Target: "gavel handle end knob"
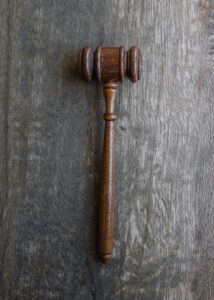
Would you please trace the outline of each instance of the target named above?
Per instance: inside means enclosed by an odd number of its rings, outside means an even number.
[[[99,254],[99,256],[103,263],[107,264],[110,260],[111,258],[111,254]]]

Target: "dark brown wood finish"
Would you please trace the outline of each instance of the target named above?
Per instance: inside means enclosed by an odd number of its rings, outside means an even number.
[[[126,58],[126,53],[123,47],[117,48],[104,48],[98,47],[96,50],[95,54],[96,72],[96,76],[98,80],[103,82],[114,81],[116,82],[123,81],[124,77],[125,77],[127,65]]]
[[[126,76],[133,82],[137,82],[140,78],[142,66],[142,54],[140,49],[133,45],[129,50],[130,51],[125,51],[123,47],[114,47],[110,48],[98,47],[94,53],[90,47],[85,47],[80,51],[79,60],[79,67],[80,73],[83,79],[87,81],[91,81],[92,77],[96,78],[100,82],[107,82],[111,81],[116,82],[122,82]]]
[[[115,197],[115,165],[114,142],[115,137],[114,126],[114,122],[117,117],[114,112],[116,95],[118,86],[118,84],[113,82],[104,83],[104,92],[106,104],[106,112],[103,117],[105,121],[104,145],[103,148],[103,167],[101,194],[99,214],[99,242],[98,249],[100,257],[104,263],[108,262],[111,257],[113,247],[114,237],[114,219]]]
[[[142,59],[141,50],[134,46],[133,45],[127,53],[123,47],[116,48],[107,48],[97,47],[93,57],[91,48],[86,47],[81,50],[79,58],[79,67],[81,75],[86,81],[91,81],[93,73],[99,82],[104,82],[104,93],[106,104],[106,112],[103,117],[105,121],[105,128],[103,154],[103,171],[101,186],[101,193],[99,213],[99,242],[98,249],[99,255],[103,262],[105,263],[110,260],[112,252],[114,240],[114,218],[115,196],[115,171],[114,148],[114,122],[116,118],[114,111],[116,95],[118,83],[123,81],[126,75],[128,76],[132,82],[137,82],[140,78]]]

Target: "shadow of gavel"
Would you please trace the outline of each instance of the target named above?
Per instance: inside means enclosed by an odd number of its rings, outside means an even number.
[[[115,101],[119,82],[122,82],[126,76],[133,82],[140,81],[142,61],[142,54],[140,49],[134,46],[133,46],[126,52],[123,47],[115,48],[106,48],[98,47],[94,53],[91,48],[86,47],[81,50],[79,60],[79,66],[81,77],[87,81],[91,81],[94,76],[99,82],[104,82],[104,93],[106,105],[106,111],[103,117],[105,121],[104,143],[103,150],[103,162],[101,188],[101,196],[99,208],[99,231],[98,248],[99,256],[104,263],[106,263],[110,260],[112,253],[114,241],[115,191],[115,165],[114,144],[115,140],[114,123],[117,117],[114,111],[115,109]]]

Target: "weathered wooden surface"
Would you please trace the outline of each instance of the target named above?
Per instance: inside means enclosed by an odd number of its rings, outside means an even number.
[[[0,0],[0,7],[0,98],[0,194],[0,300],[51,299],[114,299],[175,300],[214,300],[214,291],[214,111],[214,3],[210,0],[138,0],[134,1],[122,0],[53,0]],[[115,46],[135,44],[143,49],[144,64],[142,81],[134,86],[127,81],[121,86],[116,107],[118,118],[116,124],[116,156],[117,178],[116,195],[117,205],[115,249],[112,262],[106,267],[97,260],[95,250],[100,162],[102,150],[102,113],[103,107],[102,88],[97,84],[87,84],[76,78],[76,62],[79,49],[90,44],[93,48],[98,45]]]

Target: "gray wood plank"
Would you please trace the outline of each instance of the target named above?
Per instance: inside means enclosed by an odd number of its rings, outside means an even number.
[[[0,89],[1,98],[0,105],[0,159],[1,163],[0,180],[0,299],[117,299],[172,300],[214,300],[214,212],[213,189],[214,176],[213,137],[214,123],[212,115],[214,108],[213,67],[214,2],[210,0],[118,1],[83,0],[9,1],[3,0],[0,4],[1,66]],[[121,85],[117,102],[116,145],[116,193],[117,205],[115,249],[112,262],[104,267],[96,258],[96,231],[103,129],[102,119],[103,103],[102,88],[97,83],[87,84],[77,78],[77,56],[79,49],[86,45],[124,46],[129,47],[133,44],[142,48],[144,58],[143,77],[141,82],[134,85],[127,81]]]

